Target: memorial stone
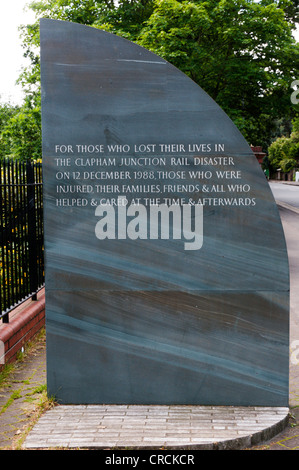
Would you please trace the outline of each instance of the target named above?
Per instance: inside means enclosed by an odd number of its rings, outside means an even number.
[[[41,62],[46,292],[47,373],[48,393],[64,404],[171,404],[288,406],[289,320],[289,286],[288,263],[284,236],[278,211],[266,178],[249,146],[233,123],[215,102],[192,80],[163,59],[124,38],[87,26],[42,18],[41,23]]]

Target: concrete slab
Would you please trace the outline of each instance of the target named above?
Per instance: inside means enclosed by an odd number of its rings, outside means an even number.
[[[74,448],[101,449],[174,449],[214,450],[239,449],[249,447],[272,437],[283,430],[287,424],[289,409],[284,407],[252,407],[184,406],[104,405],[62,405],[49,410],[42,416],[27,437],[24,444],[24,449]]]

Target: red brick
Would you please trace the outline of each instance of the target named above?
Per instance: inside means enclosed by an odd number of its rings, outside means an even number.
[[[9,315],[10,320],[8,324],[0,323],[0,341],[4,342],[5,359],[5,363],[11,362],[16,359],[17,354],[27,342],[28,342],[45,326],[45,296],[43,289],[38,295],[38,301],[27,301],[24,306],[20,306],[13,310]],[[0,363],[0,371],[4,365]]]

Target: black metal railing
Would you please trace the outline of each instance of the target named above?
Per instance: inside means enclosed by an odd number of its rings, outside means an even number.
[[[1,169],[0,203],[1,211],[0,242],[1,298],[1,312],[0,317],[6,324],[9,320],[9,312],[19,304],[31,297],[35,301],[37,293],[44,285],[44,258],[43,235],[43,208],[42,185],[42,163],[17,161],[7,158],[0,159]]]

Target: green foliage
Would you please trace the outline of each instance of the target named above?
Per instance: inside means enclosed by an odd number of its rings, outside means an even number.
[[[28,97],[24,102],[23,106],[19,107],[11,108],[5,119],[1,121],[0,117],[0,157],[9,157],[21,160],[37,160],[41,158],[41,123],[40,100],[38,95],[34,101]],[[6,109],[6,105],[4,105],[0,110]]]
[[[297,161],[293,159],[289,158],[283,158],[281,162],[281,168],[284,173],[287,173],[293,169],[297,167]]]
[[[271,167],[275,170],[280,169],[286,173],[295,168],[299,168],[299,116],[293,120],[293,131],[289,137],[280,137],[275,140],[270,146],[268,150],[269,156],[269,162]]]
[[[293,127],[291,137],[297,142],[299,142],[299,114],[292,122]]]
[[[3,132],[7,124],[14,116],[18,111],[19,107],[13,107],[12,105],[8,104],[4,104],[0,105],[0,156],[4,156],[9,154],[10,150],[10,146],[9,143],[5,137],[4,138]]]
[[[290,103],[290,84],[299,68],[299,47],[292,38],[292,24],[286,21],[284,11],[272,2],[258,2],[251,0],[214,0],[207,2],[197,1],[155,0],[153,13],[142,30],[138,39],[140,44],[165,58],[188,75],[204,89],[226,112],[239,128],[249,142],[267,147],[275,130],[275,121],[282,116],[292,117],[294,113]]]

